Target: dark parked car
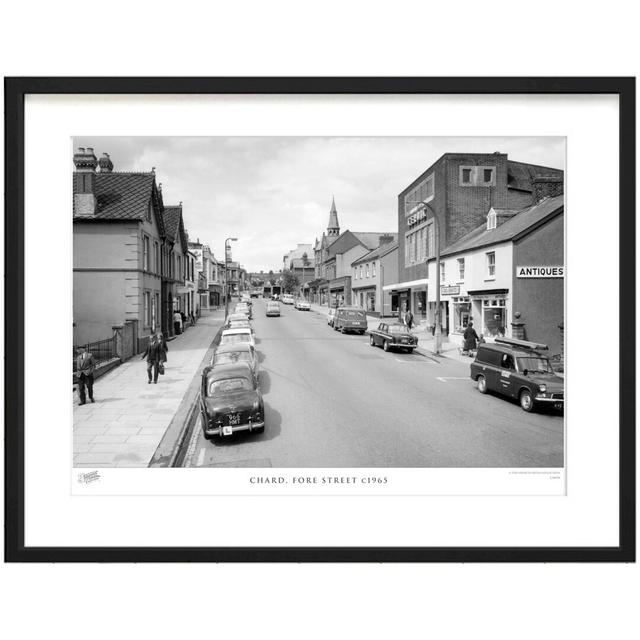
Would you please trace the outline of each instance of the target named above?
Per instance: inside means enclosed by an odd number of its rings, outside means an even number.
[[[367,320],[365,312],[362,308],[358,307],[343,306],[336,309],[336,312],[333,321],[333,329],[344,333],[348,331],[352,331],[364,334],[367,328]]]
[[[200,409],[204,434],[206,438],[216,435],[229,436],[238,431],[253,431],[260,432],[264,430],[265,422],[263,400],[249,364],[244,361],[234,364],[227,364],[214,367],[209,366],[203,369],[200,397]]]
[[[494,344],[483,343],[479,346],[475,360],[470,365],[471,379],[477,382],[478,390],[482,393],[493,391],[518,400],[522,409],[528,412],[541,405],[551,406],[559,410],[564,409],[564,380],[555,373],[546,354],[542,352],[549,350],[546,345],[520,340],[497,337]]]
[[[373,346],[382,346],[385,351],[392,349],[402,349],[411,353],[418,344],[418,338],[412,335],[407,326],[398,322],[389,323],[385,322],[381,322],[376,330],[370,331],[370,344]]]

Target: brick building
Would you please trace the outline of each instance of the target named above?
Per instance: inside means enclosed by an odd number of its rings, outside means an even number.
[[[428,293],[429,278],[427,260],[435,255],[435,238],[438,231],[441,251],[486,222],[486,216],[491,209],[507,211],[523,209],[533,203],[539,190],[547,192],[564,179],[562,170],[509,160],[507,154],[497,153],[446,153],[403,190],[398,197],[398,281],[387,289],[397,300],[398,309],[410,308],[417,322],[427,321],[427,299],[436,297]],[[420,202],[427,202],[427,210],[418,208]]]

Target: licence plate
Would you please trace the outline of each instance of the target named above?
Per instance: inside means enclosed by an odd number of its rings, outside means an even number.
[[[229,420],[229,425],[238,425],[240,422],[240,414],[235,413],[237,414],[229,414],[228,418]]]
[[[222,429],[222,435],[224,436],[228,436],[232,435],[233,431],[231,426],[223,426]]]

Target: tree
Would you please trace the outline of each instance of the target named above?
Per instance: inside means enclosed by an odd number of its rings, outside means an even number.
[[[296,291],[299,287],[300,283],[298,276],[293,272],[289,270],[284,270],[282,273],[283,284],[283,288],[285,292],[292,293]]]

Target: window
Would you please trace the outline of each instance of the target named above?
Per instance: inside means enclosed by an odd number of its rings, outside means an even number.
[[[365,267],[365,277],[368,278],[369,278],[369,263],[367,263]]]
[[[459,166],[459,181],[461,186],[495,186],[495,182],[496,168],[493,166]]]
[[[488,215],[487,218],[487,230],[495,229],[497,226],[497,219],[496,212],[492,210]]]
[[[357,279],[357,275],[358,271],[357,267],[354,267],[354,279]]]
[[[144,312],[144,323],[145,327],[151,327],[151,313],[150,292],[146,290],[143,294]]]
[[[442,283],[445,279],[445,264],[444,262],[440,262],[440,280]]]
[[[360,265],[359,270],[359,277],[362,278],[363,276],[363,267],[364,266]]]
[[[154,267],[155,273],[159,274],[161,271],[160,259],[159,252],[159,246],[158,242],[154,242]]]
[[[458,266],[459,281],[460,280],[464,280],[465,276],[465,259],[463,258],[458,258],[457,260]]]
[[[150,271],[149,258],[150,260],[149,251],[149,237],[145,235],[143,237],[143,271]]]
[[[372,263],[372,277],[375,277],[376,275],[376,264],[374,260]]]
[[[495,252],[486,252],[487,278],[495,278]]]

